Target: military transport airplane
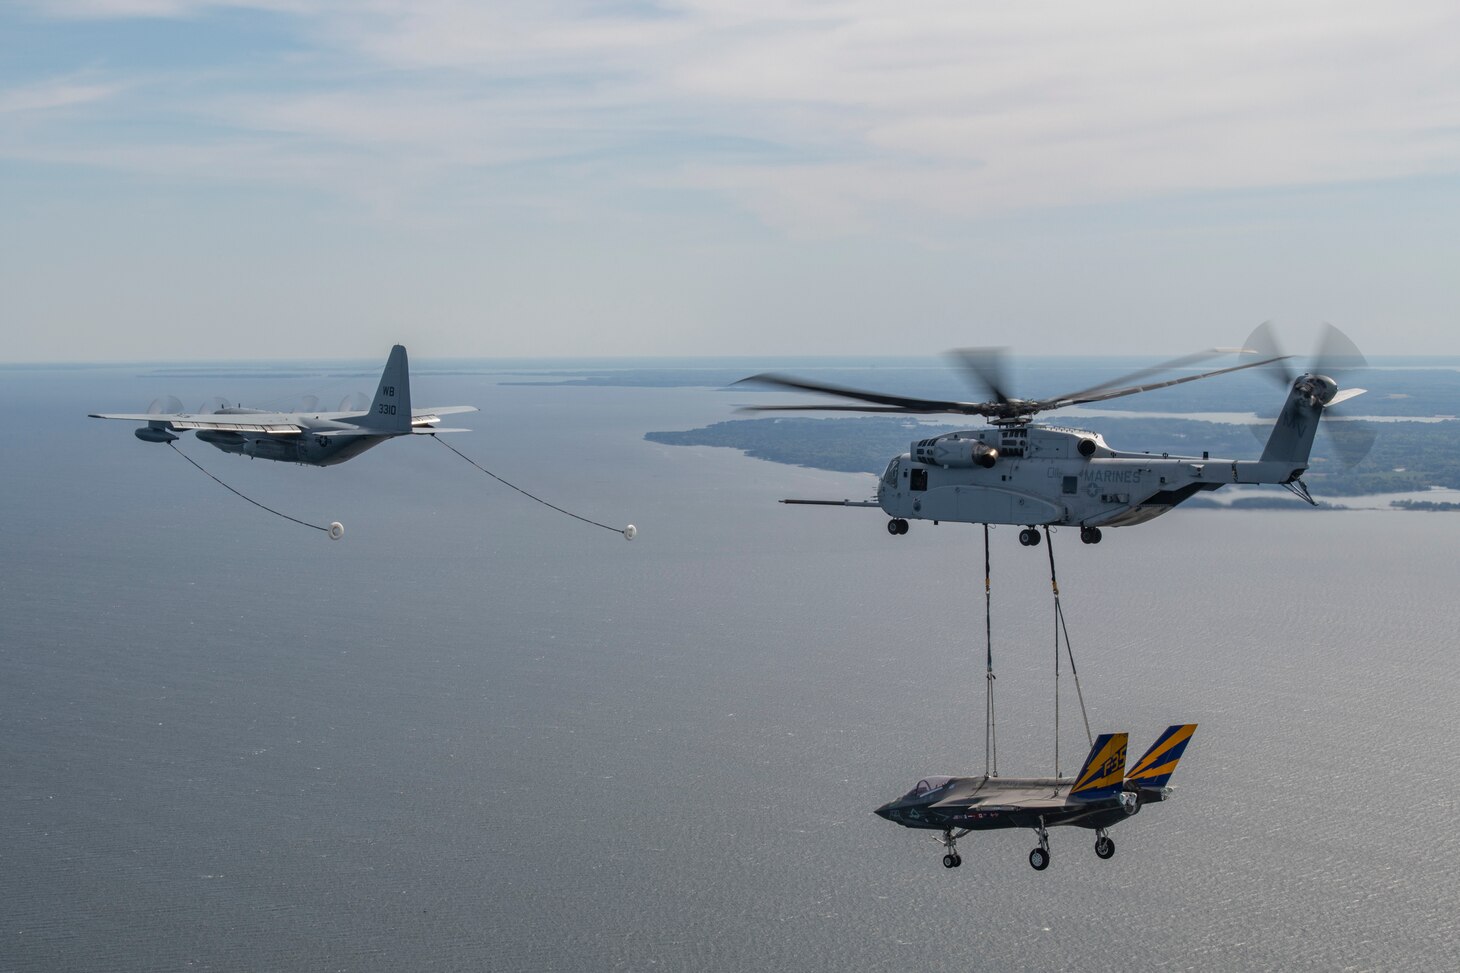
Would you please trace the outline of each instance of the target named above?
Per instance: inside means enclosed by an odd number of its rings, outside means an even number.
[[[416,409],[412,408],[408,359],[404,345],[393,346],[369,411],[283,413],[229,406],[210,413],[90,414],[95,418],[126,420],[147,423],[134,431],[137,437],[146,442],[169,443],[178,439],[177,431],[194,430],[197,438],[221,450],[256,458],[318,466],[340,464],[391,438],[404,435],[467,431],[440,427],[440,416],[477,411],[472,405]]]
[[[956,842],[973,831],[1032,827],[1040,842],[1029,854],[1030,865],[1038,871],[1048,867],[1050,856],[1047,827],[1068,824],[1096,831],[1095,853],[1104,860],[1114,856],[1114,844],[1106,832],[1109,827],[1138,812],[1144,804],[1163,801],[1172,793],[1167,784],[1197,724],[1171,725],[1131,770],[1126,774],[1127,733],[1104,733],[1096,739],[1079,774],[1074,778],[929,777],[922,780],[907,794],[876,809],[875,814],[909,828],[941,831],[940,842],[946,849],[942,864],[950,869],[962,865]]]

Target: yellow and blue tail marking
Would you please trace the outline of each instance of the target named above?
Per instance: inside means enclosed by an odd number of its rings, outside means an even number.
[[[1159,738],[1131,770],[1126,780],[1141,787],[1159,788],[1166,786],[1197,725],[1193,724],[1171,725]]]
[[[1094,742],[1091,750],[1071,789],[1070,800],[1095,800],[1113,798],[1123,787],[1127,753],[1128,735],[1122,732],[1102,734]]]

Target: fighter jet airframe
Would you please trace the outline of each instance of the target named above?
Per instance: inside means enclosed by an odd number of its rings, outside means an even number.
[[[1163,801],[1172,794],[1167,784],[1197,724],[1171,725],[1131,770],[1126,772],[1127,733],[1106,733],[1097,737],[1079,774],[1073,778],[934,777],[923,778],[909,793],[876,809],[877,815],[909,828],[941,831],[939,840],[946,850],[942,860],[947,869],[962,865],[956,841],[974,831],[1025,827],[1035,830],[1040,844],[1028,854],[1033,869],[1044,870],[1050,862],[1048,827],[1071,824],[1096,831],[1095,854],[1105,860],[1114,855],[1114,845],[1106,829],[1138,812],[1144,804]]]

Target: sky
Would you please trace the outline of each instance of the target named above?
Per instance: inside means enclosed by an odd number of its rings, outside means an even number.
[[[1460,6],[1451,1],[1239,0],[1223,3],[918,0],[602,0],[4,0],[0,19],[0,362],[375,357],[400,340],[417,356],[931,355],[952,347],[1006,345],[1024,354],[1177,354],[1242,341],[1259,322],[1273,320],[1301,347],[1323,320],[1342,328],[1370,355],[1460,354]]]

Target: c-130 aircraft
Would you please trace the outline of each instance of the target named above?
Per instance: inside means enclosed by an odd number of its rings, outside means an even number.
[[[468,431],[439,427],[440,416],[479,411],[473,406],[453,406],[416,409],[412,407],[408,359],[405,347],[397,344],[392,349],[368,411],[284,413],[230,406],[211,413],[90,414],[94,418],[140,421],[147,424],[134,430],[136,437],[146,442],[170,443],[178,439],[177,431],[194,430],[198,439],[224,451],[256,458],[326,467],[345,462],[388,439],[404,435]]]
[[[1095,854],[1104,860],[1113,857],[1114,845],[1106,829],[1137,813],[1145,804],[1164,801],[1172,794],[1168,784],[1197,724],[1170,725],[1136,765],[1126,772],[1127,733],[1105,733],[1096,738],[1080,772],[1073,778],[1001,778],[996,776],[962,777],[940,776],[924,778],[905,795],[876,809],[875,814],[908,828],[942,831],[939,841],[946,849],[943,865],[952,869],[962,864],[956,841],[974,831],[1029,827],[1037,832],[1039,843],[1029,854],[1030,865],[1043,871],[1050,862],[1048,827],[1071,824],[1096,831]]]

